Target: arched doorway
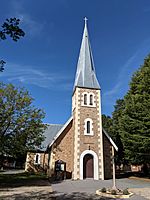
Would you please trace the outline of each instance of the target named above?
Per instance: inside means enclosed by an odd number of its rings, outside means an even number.
[[[89,155],[93,156],[93,173],[94,175],[93,176],[94,180],[98,180],[99,179],[98,172],[99,172],[98,169],[98,157],[96,153],[94,151],[90,150],[86,150],[82,152],[80,156],[80,180],[83,180],[83,173],[84,169],[83,171],[84,167],[84,161],[83,161],[85,156],[88,154],[91,154]]]
[[[86,154],[83,159],[83,176],[84,180],[86,178],[94,178],[94,166],[93,159],[93,155],[89,154]]]

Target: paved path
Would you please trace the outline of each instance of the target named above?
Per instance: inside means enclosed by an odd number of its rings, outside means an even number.
[[[34,200],[38,199],[45,200],[95,200],[108,200],[107,198],[103,198],[96,195],[95,196],[95,191],[103,187],[110,188],[112,187],[112,180],[99,181],[89,180],[79,181],[81,180],[75,181],[74,181],[69,180],[58,183],[52,184],[52,189],[50,185],[42,186],[34,186],[11,188],[0,188],[0,200]],[[150,182],[138,180],[124,179],[118,179],[117,182],[117,187],[120,189],[131,188],[129,189],[135,193],[135,195],[129,198],[132,200],[143,200],[150,199]],[[53,189],[53,194],[52,192]]]
[[[81,181],[79,180],[75,181],[67,180],[60,183],[58,183],[52,184],[52,188],[53,190],[57,195],[58,197],[60,194],[60,199],[63,199],[63,193],[64,194],[68,195],[65,199],[69,199],[69,196],[70,194],[70,200],[71,198],[74,199],[82,199],[82,197],[82,196],[86,197],[84,198],[83,199],[98,199],[98,197],[94,195],[95,193],[96,190],[102,188],[102,187],[111,188],[112,186],[112,180],[108,180],[102,181],[101,180],[97,181],[91,180],[90,179],[88,180]],[[130,188],[130,190],[137,194],[129,198],[132,200],[141,200],[150,199],[150,182],[139,180],[133,180],[129,179],[125,178],[127,179],[118,179],[117,182],[117,187],[120,189]],[[94,196],[91,196],[89,195],[93,195]],[[79,197],[80,194],[80,198]]]

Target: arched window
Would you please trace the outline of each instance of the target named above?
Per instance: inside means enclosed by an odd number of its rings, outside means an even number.
[[[39,155],[37,154],[36,156],[35,163],[38,163],[39,161]]]
[[[90,121],[87,121],[86,127],[87,125],[86,130],[87,128],[87,134],[90,134],[91,124],[90,126]]]
[[[93,96],[94,95],[90,94],[90,105],[93,105]]]
[[[87,105],[87,94],[84,94],[84,105]]]
[[[93,123],[92,119],[88,118],[87,117],[84,121],[84,135],[93,135],[94,134],[93,131]]]
[[[97,106],[95,104],[95,94],[91,92],[90,93],[86,92],[83,92],[82,97],[82,101],[81,105],[84,106],[93,107]]]
[[[35,156],[34,160],[34,164],[40,164],[40,154],[38,152]]]

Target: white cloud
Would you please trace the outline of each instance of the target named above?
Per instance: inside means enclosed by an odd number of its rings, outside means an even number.
[[[150,12],[150,7],[146,7],[142,10],[145,12]]]
[[[4,80],[8,82],[15,83],[21,83],[22,85],[26,85],[26,84],[30,85],[34,85],[42,88],[53,89],[57,87],[64,90],[64,89],[69,90],[71,89],[70,78],[68,78],[68,76],[64,75],[66,76],[61,75],[58,73],[51,73],[44,71],[36,69],[35,70],[33,66],[26,66],[15,64],[7,63],[7,67],[4,72],[0,74],[1,80]]]
[[[27,31],[26,30],[26,34],[29,34],[31,36],[40,35],[42,30],[44,29],[45,24],[43,23],[38,22],[32,19],[30,15],[25,13],[20,13],[22,14],[18,14],[17,16],[21,21],[22,25],[24,26]]]
[[[112,96],[117,93],[118,93],[121,88],[121,87],[123,84],[125,80],[125,76],[127,79],[126,75],[127,77],[127,72],[129,68],[130,67],[131,67],[138,53],[137,51],[133,56],[131,56],[123,66],[121,69],[120,74],[118,76],[116,85],[114,85],[114,87],[110,90],[105,92],[104,95],[105,96]]]
[[[140,66],[142,64],[145,57],[150,51],[150,40],[149,38],[143,42],[139,47],[137,51],[131,56],[121,68],[120,73],[118,75],[116,83],[112,89],[108,91],[106,91],[103,95],[104,98],[107,99],[116,99],[116,97],[117,95],[118,97],[122,90],[123,89],[128,87],[128,84],[134,71],[136,71]]]
[[[29,36],[33,36],[40,35],[42,30],[44,29],[45,24],[42,22],[40,22],[36,20],[32,17],[31,16],[28,12],[25,11],[24,6],[24,1],[20,0],[14,0],[10,3],[12,3],[12,9],[13,15],[15,12],[15,17],[20,19],[21,21],[22,26],[25,31],[26,29],[26,34],[31,35]]]

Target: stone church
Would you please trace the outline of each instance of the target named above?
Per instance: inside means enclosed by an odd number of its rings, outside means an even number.
[[[45,140],[43,143],[43,149],[38,150],[35,152],[28,152],[26,162],[26,171],[34,171],[45,170],[49,177],[56,177],[58,173],[63,174],[64,178],[71,178],[75,180],[79,179],[82,180],[86,178],[92,178],[96,180],[100,179],[102,180],[107,179],[112,177],[112,151],[116,150],[117,152],[118,148],[113,141],[106,131],[102,128],[101,109],[101,89],[98,81],[96,75],[92,53],[88,32],[87,24],[87,20],[85,18],[85,23],[79,56],[78,60],[74,86],[72,93],[72,112],[71,116],[68,120],[64,125],[53,124],[49,124],[47,129],[44,134],[45,136]]]

